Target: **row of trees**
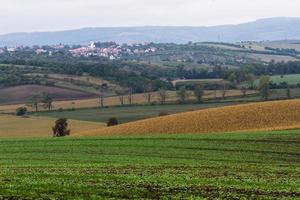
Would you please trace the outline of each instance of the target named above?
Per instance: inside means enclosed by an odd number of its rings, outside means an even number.
[[[155,96],[159,97],[156,99],[160,102],[159,103],[163,105],[167,102],[168,94],[167,90],[163,88],[159,89],[155,92],[151,86],[152,85],[148,85],[144,91],[143,96],[147,104],[151,104],[155,102],[152,101]],[[133,90],[129,89],[127,90],[118,90],[116,93],[118,97],[121,106],[125,104],[125,100],[127,99],[128,104],[131,105],[133,104],[134,100]],[[178,98],[178,102],[181,103],[186,103],[187,100],[190,95],[189,91],[184,87],[181,87],[177,92],[176,94]],[[204,102],[203,101],[204,91],[204,87],[202,86],[198,86],[193,90],[194,96],[195,96],[198,103]],[[99,94],[100,105],[102,108],[105,107],[105,101],[104,103],[105,97],[104,93]],[[225,97],[225,93],[224,91],[224,95]]]
[[[36,94],[32,95],[26,104],[26,106],[33,108],[36,112],[38,111],[40,107],[41,107],[48,110],[49,112],[53,107],[53,102],[54,98],[50,95],[46,93],[41,93],[43,94]]]
[[[261,97],[264,100],[268,100],[271,94],[272,84],[269,76],[261,76],[258,85],[255,86],[252,76],[250,76],[248,84],[242,84],[236,88],[241,90],[241,94],[244,98],[246,96],[249,89],[258,89]],[[204,93],[205,89],[203,85],[198,85],[188,89],[184,86],[182,86],[176,91],[176,95],[179,103],[186,103],[192,91],[193,95],[196,99],[197,104],[203,102]],[[146,103],[150,104],[154,103],[152,99],[156,96],[158,97],[157,99],[160,104],[165,104],[168,97],[168,93],[166,89],[162,88],[159,89],[155,92],[151,86],[152,85],[147,85],[149,86],[144,87],[144,91],[143,95]],[[129,105],[133,105],[133,90],[130,89],[126,90],[119,90],[116,92],[120,101],[120,105],[124,105],[126,98]],[[226,95],[229,90],[230,85],[224,82],[220,88],[221,97],[219,98],[225,99]],[[291,98],[291,90],[288,84],[285,84],[286,94],[287,98]],[[104,107],[104,101],[105,97],[103,93],[100,96],[100,101],[101,107]],[[215,98],[217,98],[217,89],[214,90]]]

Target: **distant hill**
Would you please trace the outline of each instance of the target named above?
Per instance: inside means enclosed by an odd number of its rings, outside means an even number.
[[[291,39],[300,40],[300,18],[270,18],[268,19],[261,19],[253,22],[235,25],[230,25],[206,27],[158,27],[154,26],[150,27],[127,27],[105,28],[86,28],[75,30],[52,32],[15,33],[0,35],[0,46],[23,45],[50,45],[62,43],[67,44],[85,44],[91,41],[99,41],[103,42],[108,41],[114,41],[120,43],[143,42],[176,43],[186,43],[190,41],[196,42],[211,41],[233,42],[246,41],[279,40]]]

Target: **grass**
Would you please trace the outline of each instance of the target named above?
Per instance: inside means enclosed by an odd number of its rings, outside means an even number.
[[[270,79],[273,83],[279,84],[283,82],[287,82],[290,85],[296,85],[300,84],[300,74],[288,74],[290,75],[285,75],[281,76],[279,75],[271,76]]]
[[[35,117],[20,117],[9,115],[0,115],[0,137],[32,137],[51,136],[52,132],[52,128],[54,125],[55,118]],[[99,128],[103,126],[103,124],[101,124],[90,122],[81,121],[73,120],[68,121],[72,134],[79,134],[80,132],[89,131]]]
[[[124,137],[68,138],[56,139],[52,138],[32,139],[0,139],[0,199],[205,199],[300,199],[300,130],[290,131],[249,133],[195,135],[163,135],[143,137]]]
[[[185,104],[163,105],[152,105],[154,106],[146,105],[141,105],[118,107],[99,108],[83,109],[79,109],[71,111],[64,111],[60,112],[56,111],[50,112],[43,112],[33,113],[34,116],[42,116],[55,118],[59,118],[64,117],[70,119],[98,122],[105,122],[111,117],[116,117],[122,123],[134,121],[147,118],[156,117],[162,112],[166,113],[171,114],[190,111],[207,108],[215,107],[219,107],[227,105],[237,104],[238,102],[233,103],[229,102],[227,103],[216,103],[194,104]]]

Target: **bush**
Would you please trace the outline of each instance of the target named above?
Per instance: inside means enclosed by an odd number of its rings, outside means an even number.
[[[52,128],[53,132],[53,136],[56,137],[61,137],[65,136],[70,135],[70,130],[67,129],[68,127],[67,119],[65,118],[61,118],[57,120],[56,119],[55,126]]]
[[[118,125],[119,124],[117,118],[113,117],[111,118],[109,118],[107,124],[108,127]]]
[[[23,116],[27,114],[27,108],[25,107],[19,107],[21,108],[17,108],[16,111],[16,115],[19,116]]]
[[[159,116],[166,116],[170,114],[166,112],[165,112],[161,112],[160,111]]]

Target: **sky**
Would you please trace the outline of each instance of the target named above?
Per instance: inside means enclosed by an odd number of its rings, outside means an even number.
[[[52,31],[74,29],[85,27],[105,27],[128,26],[191,26],[208,26],[228,24],[235,24],[252,21],[260,18],[281,17],[300,17],[300,0],[0,0],[0,34],[16,32]]]

